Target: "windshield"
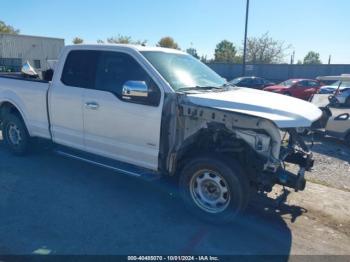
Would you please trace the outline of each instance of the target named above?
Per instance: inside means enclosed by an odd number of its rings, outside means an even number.
[[[163,77],[171,86],[176,92],[181,89],[194,88],[198,88],[210,87],[217,88],[225,85],[226,81],[207,66],[195,58],[190,55],[183,54],[167,53],[159,51],[144,51],[140,53],[142,53],[146,58],[158,71]]]
[[[287,80],[285,81],[280,83],[279,85],[286,86],[291,86],[295,83],[297,82],[294,80]]]
[[[342,81],[340,88],[341,87],[350,87],[350,81]],[[330,86],[333,86],[338,87],[340,82],[341,81],[337,81]]]
[[[236,78],[232,80],[231,79],[230,83],[235,85],[236,84],[240,82],[240,80],[241,82],[243,78]]]

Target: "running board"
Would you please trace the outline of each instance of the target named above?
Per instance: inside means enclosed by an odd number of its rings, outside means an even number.
[[[160,174],[151,170],[140,168],[136,166],[111,159],[84,152],[83,151],[67,148],[63,148],[59,147],[53,151],[59,155],[69,158],[82,161],[90,164],[104,168],[110,169],[119,173],[122,173],[130,176],[139,177],[148,181],[152,181],[160,178]]]

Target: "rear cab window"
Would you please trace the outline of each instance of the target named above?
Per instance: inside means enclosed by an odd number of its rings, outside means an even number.
[[[100,53],[99,51],[87,50],[72,50],[68,55],[65,62],[61,78],[62,83],[68,86],[78,87],[83,88],[94,88],[96,69]]]

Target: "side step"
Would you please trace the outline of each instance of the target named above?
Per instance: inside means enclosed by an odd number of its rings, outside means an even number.
[[[119,173],[122,173],[126,175],[132,176],[139,177],[148,181],[152,181],[160,178],[160,173],[147,169],[138,167],[134,165],[129,164],[115,160],[103,157],[93,154],[74,149],[69,148],[60,146],[57,146],[54,151],[57,154],[69,158],[82,161],[97,166],[113,170]]]

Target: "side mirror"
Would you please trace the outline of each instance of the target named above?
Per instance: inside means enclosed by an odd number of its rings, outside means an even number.
[[[38,77],[38,73],[35,70],[30,64],[28,61],[24,64],[23,65],[21,69],[21,73],[27,76],[32,77]]]
[[[146,98],[148,97],[149,89],[145,81],[128,81],[124,83],[122,90],[122,96],[124,99],[141,98],[139,97]]]

